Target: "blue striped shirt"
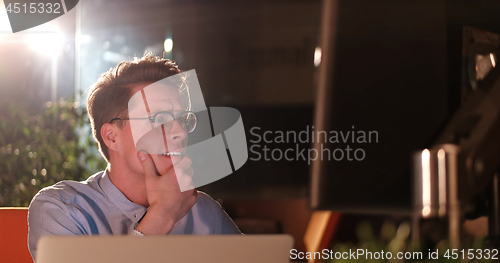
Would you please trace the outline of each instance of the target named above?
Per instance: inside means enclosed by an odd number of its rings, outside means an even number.
[[[28,218],[29,229],[28,244],[31,255],[35,258],[38,239],[46,235],[124,235],[131,234],[147,210],[144,206],[131,202],[111,181],[107,172],[103,171],[96,174],[81,182],[71,181],[63,181],[41,190],[33,199],[29,207]],[[231,219],[222,209],[220,204],[204,193],[199,192],[196,203],[184,218],[176,222],[170,234],[242,234]]]

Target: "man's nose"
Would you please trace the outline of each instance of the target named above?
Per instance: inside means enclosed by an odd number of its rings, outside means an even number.
[[[181,126],[178,120],[175,120],[171,129],[168,135],[168,139],[173,140],[183,140],[187,138],[187,132],[184,127]]]

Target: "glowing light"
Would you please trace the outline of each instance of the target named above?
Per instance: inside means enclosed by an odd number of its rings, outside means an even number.
[[[315,48],[314,57],[314,64],[317,68],[320,65],[322,56],[322,51],[321,47],[317,47]]]
[[[78,42],[82,44],[86,44],[91,42],[92,38],[90,35],[88,35],[76,34],[75,40],[78,44]]]
[[[27,35],[27,41],[30,46],[33,50],[39,51],[40,53],[49,55],[53,55],[61,49],[64,42],[64,37],[59,33],[56,32],[52,33],[34,33]]]
[[[439,214],[440,216],[444,216],[446,212],[446,196],[447,194],[446,189],[447,191],[446,182],[446,155],[444,150],[440,149],[437,154],[438,158],[438,174],[439,186],[438,184],[439,190],[439,203],[440,205],[439,210]]]
[[[164,48],[165,52],[171,52],[173,48],[173,40],[169,38],[165,40],[164,44]]]
[[[430,215],[431,210],[430,207],[431,206],[425,206],[422,211],[422,215],[425,217],[429,215]]]
[[[12,31],[6,10],[4,4],[2,0],[0,0],[0,39],[8,35],[12,34]]]
[[[430,150],[426,149],[422,151],[421,159],[422,157],[422,187],[423,185],[422,194],[422,199],[424,207],[422,211],[423,216],[427,216],[430,214],[431,194],[431,183],[430,162]]]
[[[42,24],[26,31],[26,41],[32,49],[46,55],[50,56],[54,55],[62,49],[65,40],[58,27],[51,24]]]
[[[491,63],[493,67],[496,67],[496,62],[495,55],[492,53],[490,53],[490,57]]]
[[[6,15],[5,16],[1,15],[0,16],[0,32],[3,34],[8,33],[12,33],[12,29],[11,28],[10,23]],[[1,13],[1,9],[0,11]]]

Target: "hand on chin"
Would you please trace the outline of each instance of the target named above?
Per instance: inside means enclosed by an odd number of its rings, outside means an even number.
[[[156,173],[160,176],[166,174],[169,170],[173,168],[174,162],[171,157],[162,155],[163,154],[153,154],[149,155],[151,156],[155,165]]]

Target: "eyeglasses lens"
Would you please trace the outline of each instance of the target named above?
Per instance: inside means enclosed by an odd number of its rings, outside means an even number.
[[[154,122],[154,126],[158,132],[163,133],[169,133],[172,128],[174,124],[174,120],[173,116],[169,113],[163,113],[157,114]],[[195,129],[197,121],[196,115],[190,112],[185,112],[176,118],[175,118],[178,122],[186,131],[186,132],[191,133]]]

